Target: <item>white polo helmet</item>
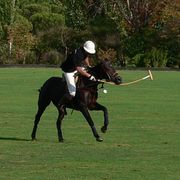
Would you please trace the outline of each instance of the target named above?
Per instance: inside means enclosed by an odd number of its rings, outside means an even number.
[[[84,50],[90,54],[95,54],[96,53],[95,46],[94,42],[93,42],[89,40],[85,42],[83,46]]]

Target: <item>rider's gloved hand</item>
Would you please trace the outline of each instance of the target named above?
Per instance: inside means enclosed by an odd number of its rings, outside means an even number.
[[[89,80],[93,81],[97,81],[95,77],[91,75],[89,78]]]

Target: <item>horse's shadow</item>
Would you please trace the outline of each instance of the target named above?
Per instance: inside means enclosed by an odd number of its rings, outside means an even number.
[[[0,137],[0,141],[4,141],[2,140],[7,141],[32,141],[29,139],[20,138],[12,137]]]

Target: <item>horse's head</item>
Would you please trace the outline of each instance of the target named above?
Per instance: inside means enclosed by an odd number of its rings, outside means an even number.
[[[105,80],[113,82],[118,85],[122,83],[122,79],[121,78],[116,71],[109,60],[105,60],[101,62],[98,66],[98,75],[99,77],[97,78],[101,79],[105,79]]]

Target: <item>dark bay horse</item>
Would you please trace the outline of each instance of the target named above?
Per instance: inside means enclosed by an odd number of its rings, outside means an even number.
[[[93,121],[90,115],[88,110],[100,110],[104,112],[104,124],[101,129],[102,132],[105,133],[109,124],[107,108],[97,102],[98,94],[98,85],[103,82],[97,81],[91,81],[87,78],[83,76],[79,76],[77,83],[77,90],[76,95],[73,99],[71,103],[65,104],[65,107],[76,110],[80,111],[83,115],[87,121],[92,130],[93,134],[97,141],[101,142],[103,139],[99,136],[97,132]],[[61,98],[67,91],[67,87],[66,83],[64,79],[60,77],[52,77],[46,81],[43,85],[40,90],[38,102],[38,109],[37,113],[35,117],[34,125],[31,137],[32,137],[32,140],[36,140],[36,133],[38,124],[42,115],[46,108],[51,102],[58,108],[58,103]],[[117,85],[121,83],[121,78],[112,66],[110,61],[102,61],[102,62],[91,68],[87,71],[90,73],[97,79],[101,80],[102,79],[113,82]],[[61,128],[62,121],[67,110],[62,111],[57,108],[59,113],[58,118],[56,123],[58,134],[59,143],[64,141],[63,136]]]

